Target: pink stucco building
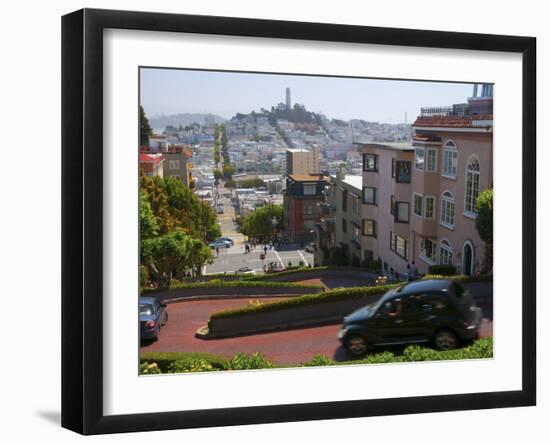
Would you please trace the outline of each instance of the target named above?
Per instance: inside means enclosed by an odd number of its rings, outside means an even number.
[[[414,124],[414,136],[411,144],[363,144],[363,231],[362,246],[364,258],[380,258],[384,272],[402,277],[407,271],[407,264],[414,261],[420,273],[428,273],[430,265],[453,264],[458,272],[469,275],[481,270],[484,258],[484,245],[475,227],[477,197],[480,192],[493,186],[493,138],[492,85],[482,85],[481,94],[477,95],[478,87],[474,87],[474,96],[468,99],[468,103],[456,105],[446,108],[424,108]]]

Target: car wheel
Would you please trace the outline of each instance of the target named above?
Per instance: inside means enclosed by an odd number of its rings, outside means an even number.
[[[355,355],[364,355],[367,350],[367,341],[363,336],[359,335],[352,335],[346,339],[346,347],[351,354]]]
[[[438,331],[434,336],[434,345],[438,350],[443,351],[455,349],[458,345],[458,339],[455,333],[448,329],[444,329]]]

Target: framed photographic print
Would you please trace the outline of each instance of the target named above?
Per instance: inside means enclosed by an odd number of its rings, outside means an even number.
[[[535,405],[536,400],[535,307],[536,216],[535,141],[535,38],[233,18],[85,9],[62,17],[63,186],[62,426],[84,434],[93,434]]]

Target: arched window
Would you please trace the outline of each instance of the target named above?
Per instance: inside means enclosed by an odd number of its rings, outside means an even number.
[[[447,265],[452,265],[453,263],[453,252],[452,247],[449,241],[445,239],[442,239],[440,243],[440,252],[439,254],[440,264]]]
[[[448,228],[454,228],[455,204],[455,199],[453,194],[449,191],[445,191],[442,195],[441,200],[441,211],[440,224]]]
[[[466,167],[466,181],[465,204],[465,210],[467,213],[474,214],[476,213],[476,205],[479,192],[480,174],[480,166],[478,158],[475,156],[471,156],[468,160]]]
[[[443,168],[442,175],[449,178],[456,178],[457,170],[457,166],[458,152],[456,144],[450,139],[445,145],[443,151]]]

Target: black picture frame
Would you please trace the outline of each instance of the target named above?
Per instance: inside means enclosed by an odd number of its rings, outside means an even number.
[[[173,14],[83,9],[62,17],[62,426],[82,434],[95,434],[342,418],[525,406],[536,405],[536,120],[536,38],[525,37],[386,28]],[[523,76],[522,119],[523,200],[522,265],[522,390],[513,391],[314,403],[276,405],[107,416],[103,412],[102,276],[103,256],[102,200],[103,190],[103,125],[102,121],[103,31],[108,28],[307,40],[434,48],[447,48],[518,53],[522,55]]]

